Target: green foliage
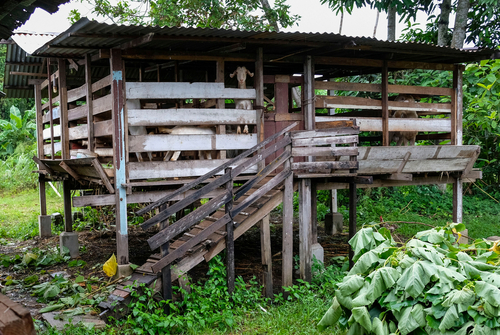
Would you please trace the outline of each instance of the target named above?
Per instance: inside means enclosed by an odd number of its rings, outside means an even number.
[[[362,228],[349,242],[354,250],[355,264],[342,282],[336,285],[335,297],[331,306],[318,325],[321,329],[336,324],[349,329],[348,334],[380,334],[399,333],[403,335],[410,334],[440,334],[446,332],[457,334],[467,334],[471,331],[482,334],[489,334],[500,331],[500,324],[497,319],[500,315],[500,277],[497,272],[500,261],[500,251],[495,243],[480,239],[474,241],[472,245],[458,245],[456,235],[466,227],[462,224],[452,224],[448,226],[422,231],[404,245],[397,245],[386,228],[379,228],[375,225]]]
[[[0,192],[19,192],[23,190],[36,188],[37,182],[37,175],[31,171],[37,170],[37,166],[32,158],[36,152],[36,144],[32,144],[31,146],[25,147],[22,144],[17,146],[17,152],[7,156],[4,160],[0,160]]]
[[[20,254],[12,255],[0,254],[0,266],[7,268],[12,265],[14,270],[20,270],[30,268],[37,270],[42,267],[51,266],[69,261],[70,257],[68,254],[69,250],[65,254],[60,253],[57,247],[45,250],[36,248],[29,251],[22,256],[18,255]]]
[[[35,115],[35,109],[26,110],[23,115],[15,105],[10,108],[10,121],[0,119],[0,156],[14,153],[17,146],[21,144],[30,144],[34,141],[36,128]]]
[[[248,1],[238,0],[189,0],[185,1],[175,0],[162,0],[156,1],[144,0],[140,1],[146,6],[140,5],[133,6],[127,1],[119,1],[113,5],[108,0],[94,0],[90,2],[94,6],[93,13],[111,18],[118,23],[128,23],[138,25],[178,26],[185,26],[207,28],[243,29],[260,30],[275,30],[275,24],[285,27],[292,26],[301,17],[289,14],[289,7],[284,0],[274,1],[274,7],[266,9],[261,0],[252,0]],[[71,11],[70,20],[75,23],[80,16],[77,11]]]

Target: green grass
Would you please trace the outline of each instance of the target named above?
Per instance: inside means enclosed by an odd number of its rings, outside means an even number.
[[[40,213],[40,203],[38,190],[34,189],[30,189],[17,193],[2,193],[0,196],[0,237],[6,238],[23,239],[30,238],[38,234],[38,216]],[[49,215],[55,212],[63,213],[63,202],[62,198],[58,197],[53,190],[48,187],[47,192],[47,212]]]

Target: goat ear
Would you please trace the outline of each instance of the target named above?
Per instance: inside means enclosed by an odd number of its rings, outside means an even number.
[[[247,74],[251,76],[249,77],[253,77],[254,75],[254,73],[251,73],[247,68],[246,70]]]

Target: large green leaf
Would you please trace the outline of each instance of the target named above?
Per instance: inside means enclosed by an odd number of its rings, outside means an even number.
[[[413,265],[406,269],[404,271],[396,284],[401,288],[407,293],[414,298],[418,297],[422,293],[424,288],[430,281],[430,277],[425,270],[422,262],[417,260]]]
[[[20,110],[15,106],[11,106],[10,111],[10,117],[18,129],[21,129],[22,127],[22,119]]]
[[[335,293],[335,295],[339,303],[344,307],[350,310],[353,308],[353,299],[351,295],[345,295],[339,290],[338,289]]]
[[[500,317],[500,307],[497,307],[493,306],[488,302],[484,302],[483,307],[485,315],[491,318],[495,318]]]
[[[473,305],[476,299],[475,292],[467,288],[463,288],[462,290],[454,290],[449,293],[446,297],[446,299],[442,302],[442,306],[446,307],[450,307],[453,305],[457,305],[458,311],[460,313],[466,311],[469,306]]]
[[[348,243],[350,244],[354,251],[354,261],[357,261],[360,255],[361,251],[365,250],[367,251],[372,249],[376,247],[375,241],[373,235],[374,230],[370,227],[371,228],[364,228],[358,231]]]
[[[438,252],[433,248],[421,247],[413,247],[409,249],[413,255],[429,261],[437,265],[441,266],[443,265],[443,261],[444,255]]]
[[[352,302],[352,306],[354,307],[367,306],[372,304],[375,300],[372,296],[372,291],[371,286],[369,282],[365,282],[363,286],[358,292]]]
[[[482,280],[497,287],[500,287],[500,275],[496,273],[483,272],[481,275]]]
[[[370,250],[362,255],[361,256],[356,262],[352,268],[347,275],[363,274],[375,264],[380,264],[381,260],[378,253],[374,250]]]
[[[400,274],[396,269],[389,267],[382,267],[374,271],[368,276],[371,280],[369,287],[371,294],[371,299],[374,300],[378,298],[385,292],[394,286],[394,285],[399,278]]]
[[[464,282],[467,278],[457,271],[455,267],[449,267],[435,266],[435,269],[440,282],[445,283],[455,284],[456,282],[460,283]]]
[[[439,327],[439,330],[442,331],[448,330],[453,327],[455,323],[459,318],[459,313],[456,306],[452,305],[453,306],[449,307],[446,313],[443,318]]]
[[[328,310],[318,324],[318,327],[321,331],[325,329],[330,326],[335,325],[338,321],[342,313],[342,309],[339,303],[338,302],[336,297],[335,297],[330,308]]]
[[[477,281],[475,284],[475,291],[478,296],[482,298],[493,306],[495,307],[499,307],[500,301],[500,290],[495,286],[485,282],[481,281]]]
[[[352,309],[352,313],[354,320],[360,324],[367,332],[371,332],[372,328],[371,318],[369,313],[366,307],[362,306],[364,307],[356,307]]]
[[[385,321],[381,321],[379,318],[375,317],[372,321],[372,333],[376,335],[389,335],[389,330],[388,325]]]
[[[365,280],[362,276],[358,275],[349,275],[345,277],[344,277],[343,281],[337,285],[338,290],[343,294],[341,295],[350,295],[355,292],[359,290],[364,284]]]
[[[425,317],[422,310],[423,310],[422,306],[419,304],[412,307],[408,307],[403,309],[399,315],[398,321],[399,321],[398,329],[399,329],[402,335],[408,334],[421,326],[425,326],[426,322]],[[416,308],[415,314],[412,312]],[[415,318],[417,315],[418,319]]]

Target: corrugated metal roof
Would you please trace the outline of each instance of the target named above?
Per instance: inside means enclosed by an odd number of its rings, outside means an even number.
[[[12,0],[8,1],[0,1],[0,39],[8,39],[14,30],[24,24],[30,17],[36,8],[41,8],[50,13],[57,12],[59,4],[60,5],[70,1],[68,0],[29,0],[17,1]]]
[[[11,39],[12,43],[7,45],[7,49],[5,63],[4,90],[9,98],[33,98],[34,95],[33,86],[28,83],[30,79],[43,79],[45,74],[43,65],[45,61],[45,58],[31,56],[27,51],[32,51],[55,37],[55,34],[15,33]],[[34,75],[27,75],[28,73],[37,74],[41,74],[40,76]]]
[[[492,57],[496,50],[489,49],[463,50],[448,47],[440,47],[425,43],[405,42],[388,42],[366,37],[352,37],[331,33],[275,32],[197,28],[119,25],[100,23],[83,18],[67,30],[39,49],[34,53],[41,56],[62,57],[81,57],[87,53],[95,52],[99,49],[113,48],[149,33],[155,33],[153,41],[142,45],[141,49],[200,52],[212,50],[230,43],[244,42],[249,44],[249,50],[253,46],[262,46],[266,54],[287,55],[297,51],[297,47],[311,47],[307,54],[316,55],[326,55],[340,57],[366,58],[369,53],[373,59],[387,59],[388,55],[394,60],[425,61],[447,63],[454,63],[478,60]],[[426,57],[430,60],[421,59]]]

